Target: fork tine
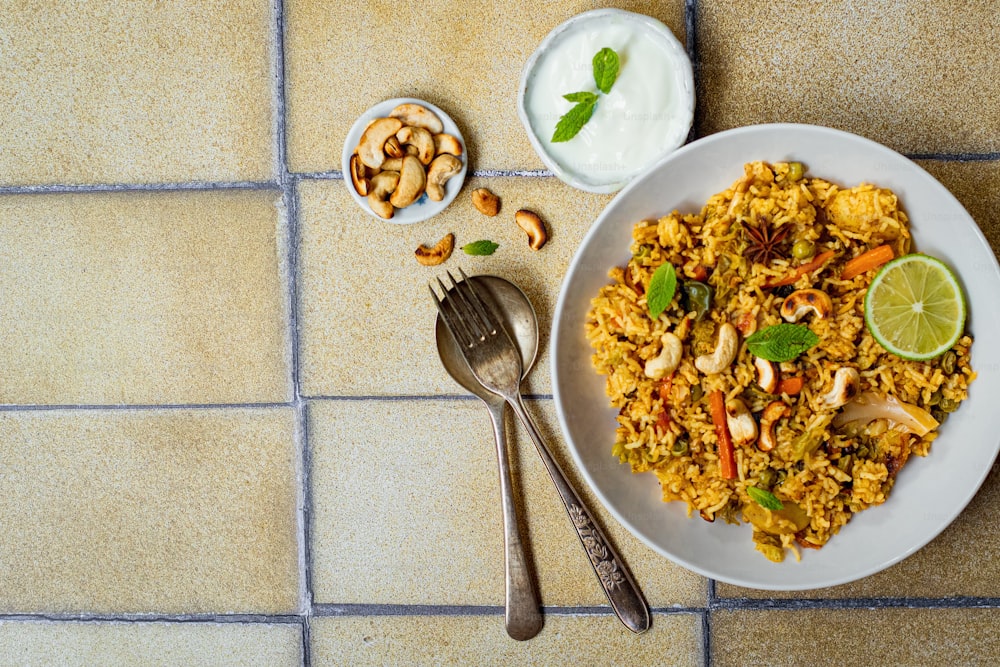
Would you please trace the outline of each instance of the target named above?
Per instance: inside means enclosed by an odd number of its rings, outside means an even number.
[[[450,272],[445,272],[451,282],[451,291],[447,294],[447,299],[455,310],[462,322],[467,327],[474,341],[483,341],[491,333],[489,327],[476,312],[474,307],[464,288],[459,286],[466,281],[458,282]]]
[[[460,266],[459,271],[462,280],[462,284],[466,285],[468,289],[468,293],[472,296],[471,300],[475,309],[485,324],[489,334],[496,334],[498,330],[497,324],[493,320],[491,316],[491,310],[485,303],[473,284]]]
[[[432,285],[428,286],[441,317],[447,328],[461,347],[469,347],[473,344],[474,338],[469,331],[460,315],[454,310],[454,305],[447,297],[448,292],[440,278],[437,281],[441,288],[444,295],[443,301],[439,298]]]
[[[457,283],[448,271],[448,275],[453,284],[453,295],[457,295],[456,306],[461,302],[461,307],[464,311],[465,320],[477,329],[476,336],[479,340],[484,340],[488,337],[496,334],[497,330],[490,317],[484,308],[482,301],[468,277],[462,271],[461,274],[463,279]]]

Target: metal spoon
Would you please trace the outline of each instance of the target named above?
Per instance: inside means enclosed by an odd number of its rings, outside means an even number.
[[[482,400],[488,408],[496,441],[500,480],[505,549],[506,605],[505,621],[508,634],[516,640],[530,639],[540,631],[543,623],[537,592],[529,571],[527,557],[520,535],[513,496],[504,417],[506,403],[502,397],[486,390],[475,378],[456,342],[439,315],[436,322],[436,340],[440,358],[447,371],[459,384]],[[491,300],[503,317],[503,323],[522,355],[522,380],[534,364],[538,349],[538,328],[534,310],[529,300],[517,286],[500,277],[480,275],[470,278],[483,298]]]

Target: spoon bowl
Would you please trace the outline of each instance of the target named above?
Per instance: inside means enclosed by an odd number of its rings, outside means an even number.
[[[480,275],[469,278],[484,299],[492,302],[498,312],[502,314],[503,324],[518,348],[522,358],[522,379],[527,375],[537,359],[539,343],[539,335],[536,315],[532,305],[522,290],[511,282],[496,276]],[[464,388],[485,401],[491,401],[499,398],[484,388],[475,378],[456,342],[439,315],[436,320],[436,342],[441,359],[449,375]]]

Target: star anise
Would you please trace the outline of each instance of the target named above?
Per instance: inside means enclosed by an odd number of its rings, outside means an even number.
[[[759,228],[751,225],[744,221],[740,222],[748,237],[749,242],[743,254],[754,263],[766,264],[773,258],[781,254],[778,246],[784,239],[790,230],[790,225],[786,225],[776,231],[766,222],[763,222]]]

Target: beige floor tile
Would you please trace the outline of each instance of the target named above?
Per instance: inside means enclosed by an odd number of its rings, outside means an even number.
[[[651,15],[666,23],[683,42],[684,38],[683,0],[621,0],[597,4],[580,0],[547,1],[543,13],[529,12],[514,4],[480,0],[463,4],[461,12],[445,1],[428,5],[411,1],[391,3],[343,3],[335,9],[324,3],[296,0],[285,3],[286,35],[285,46],[288,99],[288,140],[290,169],[297,172],[338,171],[343,143],[353,121],[374,103],[396,97],[418,97],[439,106],[453,118],[465,137],[473,169],[519,169],[544,167],[531,148],[517,115],[517,93],[522,67],[546,34],[559,23],[575,14],[598,7],[613,6]],[[423,32],[414,30],[413,15],[427,16]],[[406,35],[407,48],[398,48],[397,35]]]
[[[59,665],[65,667],[99,665],[106,667],[201,665],[236,667],[292,667],[302,663],[301,628],[297,625],[182,623],[149,623],[25,622],[0,621],[0,665],[23,667]]]
[[[274,58],[272,3],[265,0],[208,1],[204,0],[141,4],[78,0],[58,3],[5,3],[0,25],[0,126],[0,185],[27,185],[61,183],[130,183],[202,181],[256,181],[276,178]]]
[[[296,499],[295,413],[292,408],[242,409],[5,412],[0,415],[0,464],[5,490],[0,499],[0,524],[5,528],[0,545],[0,613],[292,613],[299,607]]]
[[[843,609],[837,610],[762,611],[715,612],[711,620],[712,665],[719,667],[754,665],[787,666],[899,665],[936,667],[943,664],[958,665],[995,665],[1000,652],[995,609]]]
[[[697,36],[701,74],[699,135],[739,126],[767,122],[805,122],[835,127],[864,135],[907,153],[997,151],[1000,147],[1000,97],[985,93],[1000,88],[1000,51],[982,48],[1000,39],[995,7],[989,0],[976,0],[959,5],[943,0],[920,4],[838,3],[817,10],[817,4],[803,0],[781,3],[733,3],[715,0],[698,3]]]
[[[0,312],[4,312],[4,334],[0,339],[0,365],[5,369],[0,402],[20,404],[144,404],[254,402],[282,402],[291,397],[285,226],[278,192],[269,191],[188,191],[180,192],[23,195],[0,197]]]
[[[309,405],[309,437],[311,450],[313,587],[316,602],[503,605],[502,535],[499,512],[497,470],[488,418],[479,401],[368,400],[364,401],[315,401]],[[524,435],[510,423],[515,442],[512,458],[516,492],[526,510],[523,519],[543,605],[591,606],[608,604],[539,458]],[[529,401],[529,407],[545,438],[633,572],[652,606],[705,606],[707,587],[705,580],[674,565],[649,550],[611,519],[581,482],[556,431],[551,401]],[[384,427],[375,426],[385,413],[393,415]]]
[[[518,642],[506,637],[501,616],[401,616],[314,618],[311,627],[312,663],[318,667],[329,665],[382,665],[391,664],[426,665],[584,665],[702,665],[701,616],[693,614],[656,614],[650,630],[641,635],[633,635],[611,615],[587,616],[548,615],[541,633],[530,641]]]
[[[579,243],[611,196],[581,193],[552,178],[469,178],[456,201],[440,215],[424,223],[403,226],[379,222],[359,209],[340,180],[304,181],[299,185],[300,257],[299,299],[301,379],[305,396],[423,394],[464,392],[447,376],[437,356],[433,335],[436,310],[426,287],[431,280],[462,268],[469,274],[495,274],[513,281],[526,292],[539,317],[541,356],[525,387],[528,392],[547,393],[551,390],[547,352],[552,316],[563,276]],[[520,208],[535,210],[546,222],[550,241],[540,251],[529,250],[526,235],[514,224],[513,213]],[[457,246],[452,258],[439,267],[421,267],[411,255],[418,245],[435,243],[448,232],[454,232]],[[503,199],[501,214],[489,219],[473,209],[470,192],[481,185],[490,188]],[[463,244],[486,238],[501,244],[493,256],[469,257],[459,249]]]

